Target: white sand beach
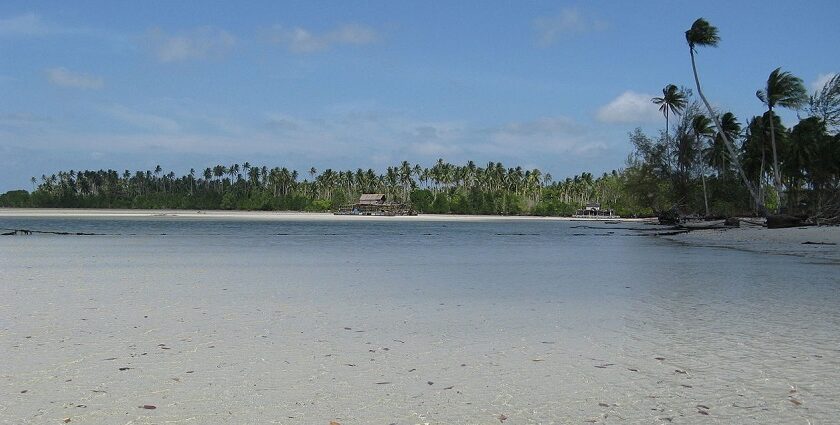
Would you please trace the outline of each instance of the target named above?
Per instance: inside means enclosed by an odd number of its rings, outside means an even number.
[[[483,215],[429,214],[421,214],[413,216],[395,216],[391,217],[371,216],[356,216],[336,215],[332,213],[277,211],[198,210],[154,210],[132,209],[96,209],[0,208],[0,217],[90,217],[113,218],[163,217],[199,219],[203,218],[210,219],[297,221],[335,221],[358,220],[423,221],[487,221],[510,220],[543,220],[566,221],[595,221],[565,217],[517,216]],[[609,221],[636,222],[652,222],[656,219],[624,218],[616,218]]]

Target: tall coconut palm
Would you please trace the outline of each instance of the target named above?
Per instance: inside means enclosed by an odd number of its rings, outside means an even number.
[[[707,117],[703,115],[697,115],[693,118],[691,127],[694,134],[698,154],[702,156],[703,148],[703,139],[711,137],[714,133],[712,126],[711,120]],[[697,162],[699,163],[704,198],[705,214],[707,216],[709,215],[709,211],[707,189],[705,177],[705,162],[701,160]]]
[[[765,209],[763,203],[760,198],[755,189],[748,179],[739,162],[736,149],[725,133],[713,109],[702,91],[697,71],[695,57],[696,48],[705,46],[716,47],[720,39],[717,28],[713,26],[703,18],[698,18],[692,25],[690,29],[685,32],[685,37],[690,49],[690,55],[694,77],[698,94],[706,107],[716,126],[724,142],[744,184],[748,189],[753,199],[761,211]]]
[[[786,108],[798,109],[807,103],[808,99],[807,92],[803,84],[802,80],[788,72],[781,71],[781,68],[776,68],[769,76],[764,90],[757,90],[756,95],[768,108],[768,112],[772,118],[774,106],[778,106]],[[777,150],[775,138],[774,120],[770,118],[770,134],[773,162],[774,181],[777,193],[781,196],[782,192],[782,180],[778,160]]]
[[[669,84],[662,89],[663,97],[655,97],[650,100],[656,105],[659,105],[659,109],[665,117],[666,123],[665,131],[666,141],[666,146],[670,146],[669,132],[669,115],[672,113],[679,116],[687,105],[687,101],[685,93],[673,84]]]

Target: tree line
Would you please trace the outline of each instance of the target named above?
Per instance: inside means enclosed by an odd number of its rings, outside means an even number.
[[[0,196],[0,206],[87,208],[150,208],[330,211],[357,200],[362,193],[383,193],[392,201],[410,204],[416,211],[425,213],[570,215],[579,207],[589,202],[601,202],[607,207],[623,209],[627,214],[635,214],[622,199],[622,176],[617,170],[595,178],[590,172],[555,182],[551,175],[538,169],[527,170],[520,167],[505,167],[501,162],[490,162],[482,167],[471,161],[459,166],[440,159],[429,168],[404,161],[380,174],[371,169],[341,170],[311,168],[304,173],[283,167],[256,166],[249,162],[210,166],[198,173],[194,168],[182,176],[158,166],[151,170],[119,172],[115,170],[70,170],[32,178],[33,192],[15,191]]]

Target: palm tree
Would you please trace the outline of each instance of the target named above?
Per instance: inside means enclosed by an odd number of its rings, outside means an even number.
[[[707,138],[714,134],[714,130],[711,126],[711,120],[700,113],[693,118],[691,127],[694,134],[697,147],[697,152],[702,155],[703,150],[702,143],[702,138]],[[709,212],[707,190],[705,176],[705,170],[704,161],[700,160],[699,163],[703,190],[705,211],[705,215],[708,216]]]
[[[765,89],[757,91],[756,95],[768,108],[768,112],[771,116],[770,123],[770,133],[773,161],[774,181],[777,193],[782,196],[782,184],[775,139],[775,131],[772,116],[774,107],[778,106],[786,108],[798,109],[804,105],[808,100],[807,92],[803,84],[802,80],[794,76],[788,72],[781,71],[781,68],[777,68],[769,75]]]
[[[679,89],[675,84],[669,84],[662,89],[663,97],[655,97],[651,99],[654,104],[659,105],[659,110],[664,114],[666,122],[665,132],[666,138],[666,146],[670,146],[669,133],[669,116],[671,112],[676,115],[680,115],[685,108],[687,104],[685,93]]]
[[[697,72],[695,57],[696,47],[708,46],[712,47],[716,47],[720,39],[717,28],[709,24],[704,18],[698,18],[692,25],[690,29],[685,32],[685,37],[690,49],[690,54],[693,72],[697,90],[700,97],[714,121],[719,133],[728,150],[733,162],[738,170],[743,182],[746,186],[757,205],[762,212],[765,209],[763,203],[745,174],[738,160],[737,153],[734,146],[722,130],[722,126],[719,121],[713,109],[703,93]]]
[[[719,177],[725,177],[728,167],[726,162],[731,162],[724,142],[723,141],[723,136],[719,133],[723,132],[729,140],[734,140],[740,138],[741,132],[741,125],[734,114],[730,112],[725,112],[719,119],[722,125],[722,131],[715,134],[712,144],[707,150],[705,155],[706,163],[712,167],[717,171]]]

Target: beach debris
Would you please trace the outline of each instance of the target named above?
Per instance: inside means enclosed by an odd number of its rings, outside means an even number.
[[[802,242],[802,244],[807,245],[837,245],[836,243],[830,242],[822,242],[804,241],[806,242]]]
[[[339,422],[335,421],[331,421],[330,420],[329,425],[342,425]]]
[[[22,394],[24,394],[28,392],[28,390],[23,390],[19,392]]]
[[[794,404],[794,405],[799,406],[803,403],[802,402],[791,396],[789,396],[789,401]]]
[[[431,386],[432,385],[435,383],[432,381],[427,381],[427,384]]]
[[[121,367],[117,369],[120,371],[124,371],[132,369],[133,368],[127,367]]]
[[[594,367],[598,368],[602,368],[603,369],[613,365],[615,364],[609,363],[603,363],[605,364],[598,365],[594,365]]]
[[[600,402],[597,404],[601,407],[609,407],[609,404],[601,402]]]
[[[408,370],[408,372],[413,372],[417,370],[416,368],[411,368],[413,369]]]
[[[635,368],[628,368],[629,371],[635,372],[639,372],[639,370]]]
[[[663,361],[666,360],[664,357],[654,357],[655,360]]]
[[[698,409],[698,412],[699,414],[708,416],[709,414],[708,412],[704,410]]]
[[[675,373],[682,374],[687,374],[687,371],[679,369],[675,369]]]
[[[709,407],[701,404],[698,404],[696,407],[698,408],[707,410],[710,409]]]
[[[541,358],[540,358],[535,358],[531,360],[534,362],[541,362],[545,360]]]
[[[392,341],[402,343],[404,344],[406,342],[401,340],[395,339]]]
[[[374,384],[379,385],[384,385],[391,384],[391,382],[389,381],[385,381],[381,382],[377,382]]]
[[[454,388],[454,385],[446,387],[442,388],[445,390],[450,390]]]
[[[348,363],[346,364],[345,365],[345,366],[354,367],[358,366],[355,364]]]
[[[65,417],[62,421],[65,423],[67,423],[71,422],[71,418],[67,417],[66,419]]]
[[[681,385],[682,387],[689,388],[693,388],[693,386],[692,385],[682,384]]]
[[[347,330],[352,330],[352,328],[350,327],[345,327],[342,329]]]
[[[506,415],[502,414],[500,414],[498,418],[502,423],[506,420],[509,418]]]
[[[155,405],[145,404],[137,407],[148,410],[153,410],[157,408]]]

